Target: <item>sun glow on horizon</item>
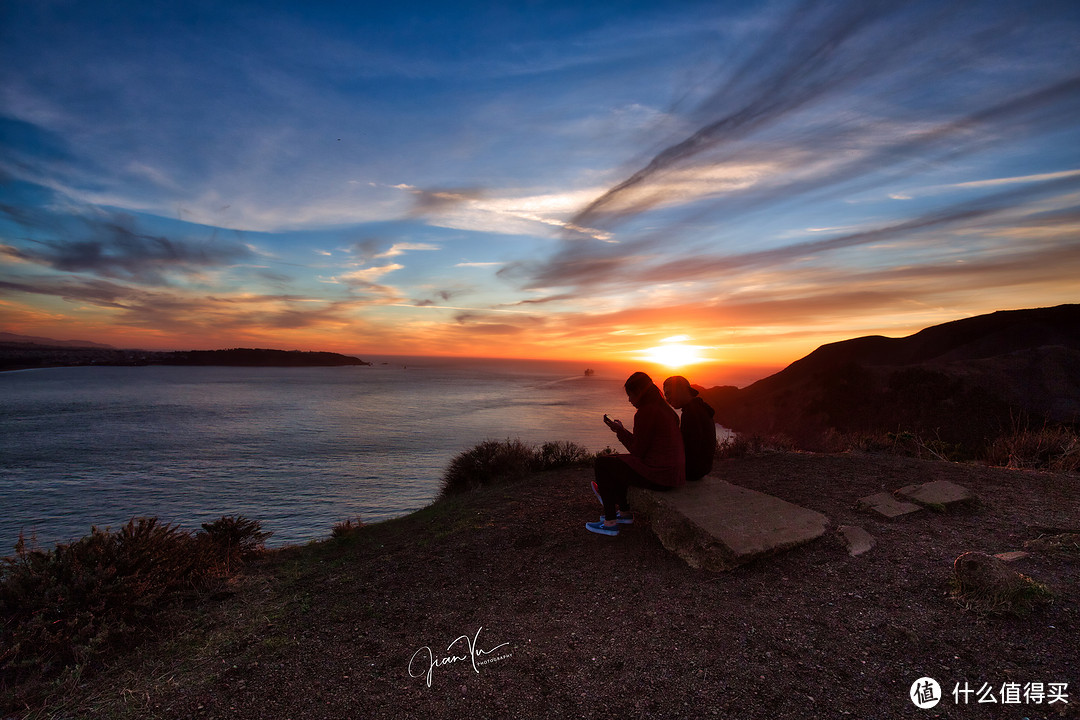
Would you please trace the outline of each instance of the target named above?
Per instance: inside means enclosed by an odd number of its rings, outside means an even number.
[[[640,358],[645,361],[673,369],[680,368],[701,363],[709,359],[701,356],[701,351],[706,349],[702,346],[687,344],[683,342],[690,339],[686,336],[675,336],[661,340],[661,344],[644,350]]]

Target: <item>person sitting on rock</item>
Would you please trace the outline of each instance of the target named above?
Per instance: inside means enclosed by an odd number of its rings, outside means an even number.
[[[665,402],[659,390],[648,375],[642,372],[636,372],[625,381],[624,388],[629,401],[636,409],[632,431],[626,429],[620,420],[610,420],[605,414],[604,421],[630,453],[598,456],[595,464],[593,489],[604,508],[604,517],[598,522],[588,522],[585,527],[592,532],[613,536],[619,533],[618,525],[633,523],[633,515],[629,508],[626,491],[630,485],[655,490],[667,490],[685,484],[685,457],[677,414]]]
[[[713,408],[700,398],[698,393],[684,376],[673,376],[666,379],[663,384],[664,397],[672,407],[681,411],[680,429],[685,451],[686,480],[700,480],[712,470],[716,446],[716,427]]]

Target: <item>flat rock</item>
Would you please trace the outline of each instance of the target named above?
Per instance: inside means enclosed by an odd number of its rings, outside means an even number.
[[[863,511],[872,511],[889,518],[893,518],[922,510],[922,506],[909,502],[897,499],[894,495],[888,492],[881,492],[859,499],[856,504],[856,509]]]
[[[848,546],[850,556],[857,556],[868,551],[874,547],[876,543],[875,539],[863,528],[856,526],[842,525],[837,530],[843,535]]]
[[[1011,551],[994,554],[996,555],[992,556],[1006,563],[1029,557],[1029,553],[1022,551]]]
[[[966,488],[948,481],[935,481],[924,484],[906,486],[896,491],[897,496],[926,507],[948,510],[967,504],[974,504],[977,500],[976,495]]]
[[[665,547],[682,558],[692,567],[716,571],[725,570],[811,541],[823,535],[829,521],[823,514],[763,493],[737,486],[709,475],[702,480],[671,491],[659,492],[630,487],[630,498],[633,508],[646,514],[655,533]]]

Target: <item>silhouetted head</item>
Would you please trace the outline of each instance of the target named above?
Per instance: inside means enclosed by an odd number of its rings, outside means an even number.
[[[659,393],[650,377],[646,373],[638,371],[632,374],[624,384],[624,388],[631,404],[638,407],[641,400],[648,392],[650,388],[655,390]]]
[[[677,409],[681,409],[691,402],[691,400],[699,394],[697,390],[693,388],[685,377],[681,376],[671,376],[664,381],[663,386],[663,393],[665,398],[670,405]]]

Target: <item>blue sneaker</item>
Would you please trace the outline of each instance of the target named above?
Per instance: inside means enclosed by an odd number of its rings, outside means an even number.
[[[617,526],[606,526],[602,520],[598,522],[590,522],[586,523],[586,528],[590,531],[599,534],[611,536],[616,536],[619,534],[619,530]]]
[[[624,513],[621,511],[617,511],[616,516],[616,524],[633,524],[634,520],[633,513],[631,512]],[[603,521],[607,517],[602,515],[600,519]]]

